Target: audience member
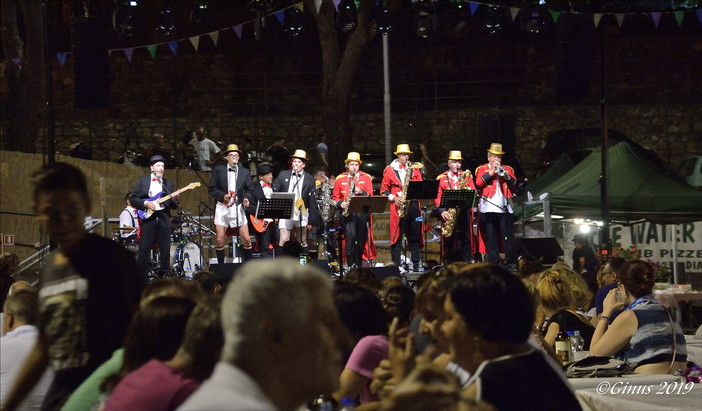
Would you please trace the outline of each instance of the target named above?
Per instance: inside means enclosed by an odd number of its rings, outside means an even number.
[[[391,288],[386,291],[382,299],[382,304],[385,311],[388,324],[391,323],[394,318],[398,318],[398,323],[400,327],[408,327],[415,309],[415,294],[413,290],[403,285],[399,285]]]
[[[216,365],[213,375],[178,409],[185,410],[293,410],[321,393],[330,393],[338,387],[338,372],[340,365],[339,337],[341,326],[334,307],[329,279],[323,272],[311,265],[301,265],[293,259],[282,257],[274,260],[254,260],[243,265],[238,271],[226,293],[222,305],[222,322],[225,341],[220,362]]]
[[[572,253],[573,265],[573,271],[579,274],[583,277],[593,293],[597,291],[597,283],[596,274],[599,264],[599,262],[593,250],[589,244],[589,237],[585,234],[576,234],[573,240],[575,248]]]
[[[39,337],[3,407],[9,410],[15,409],[42,376],[47,366],[51,365],[56,375],[43,404],[43,409],[58,409],[72,392],[123,343],[126,330],[143,286],[143,276],[132,253],[114,241],[86,232],[84,222],[91,205],[86,178],[79,169],[69,164],[59,162],[45,166],[33,174],[33,208],[38,222],[44,226],[50,237],[59,246],[45,258],[41,278]]]
[[[36,290],[24,289],[13,293],[6,300],[3,306],[4,317],[2,327],[5,334],[0,340],[0,403],[4,403],[6,396],[15,380],[18,376],[23,364],[37,340],[39,333],[35,325],[38,319],[38,296]],[[54,373],[51,368],[47,368],[34,388],[27,396],[17,409],[26,410],[39,410],[45,395],[54,377]]]
[[[19,259],[15,254],[8,252],[0,254],[0,307],[4,307],[4,302],[8,294],[10,287],[15,281],[12,276],[18,268],[19,263]]]
[[[618,286],[607,294],[603,303],[603,311],[593,336],[590,351],[593,356],[613,356],[636,366],[633,372],[645,374],[667,374],[684,367],[687,359],[686,341],[680,326],[672,317],[668,309],[658,302],[653,295],[653,288],[655,281],[655,273],[650,263],[638,260],[626,262],[620,269]],[[613,310],[626,307],[613,323],[610,319]]]
[[[579,331],[584,338],[584,350],[589,350],[590,344],[594,330],[588,319],[582,314],[577,312],[579,305],[578,297],[575,291],[577,287],[574,285],[575,277],[567,275],[567,270],[560,271],[556,270],[547,270],[541,274],[537,288],[542,304],[544,313],[547,318],[544,340],[553,348],[558,333],[568,331]]]
[[[343,276],[342,281],[363,287],[371,291],[375,295],[379,295],[379,291],[384,287],[373,271],[365,267],[356,267],[351,269]]]
[[[449,340],[450,348],[460,366],[473,374],[464,393],[467,398],[487,402],[502,410],[521,409],[542,409],[581,410],[580,406],[561,369],[541,352],[527,343],[534,319],[533,304],[522,282],[508,271],[497,266],[480,264],[468,267],[450,280],[449,289],[444,305],[446,319],[441,327]],[[483,358],[482,364],[477,363],[477,358]]]
[[[599,278],[600,284],[600,288],[597,292],[595,298],[595,314],[591,319],[591,324],[596,327],[603,310],[603,302],[609,291],[617,287],[618,277],[618,273],[621,269],[626,261],[625,259],[617,257],[612,257],[602,268]],[[615,309],[610,316],[610,323],[621,313],[621,309]]]
[[[187,322],[183,341],[175,356],[167,361],[152,359],[123,378],[115,388],[104,407],[104,411],[136,410],[167,411],[174,410],[188,398],[200,385],[203,380],[209,377],[220,355],[223,342],[220,313],[221,309],[220,297],[213,297],[197,305]]]
[[[370,386],[373,370],[377,367],[381,360],[388,357],[388,343],[387,334],[388,326],[384,309],[378,297],[369,290],[359,285],[342,285],[335,290],[335,303],[342,322],[346,327],[354,342],[353,349],[340,376],[340,385],[338,390],[331,395],[338,401],[345,397],[353,398],[360,397],[360,404],[379,400],[377,396],[370,391]]]
[[[206,295],[222,295],[226,288],[226,284],[218,278],[211,271],[201,270],[196,272],[193,276],[193,281],[201,286],[202,289]]]
[[[534,257],[524,257],[519,259],[518,266],[518,272],[521,277],[533,283],[534,287],[538,283],[539,275],[544,269],[542,264]]]

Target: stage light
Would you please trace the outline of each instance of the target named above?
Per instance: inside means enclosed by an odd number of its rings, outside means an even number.
[[[387,33],[392,31],[392,21],[391,17],[390,10],[384,7],[380,12],[377,20],[378,22],[377,30],[382,33]]]
[[[160,33],[164,37],[170,37],[176,33],[175,14],[173,8],[169,1],[159,13],[158,21],[155,30]]]
[[[547,19],[550,19],[550,16],[547,16],[547,12],[543,9],[539,8],[533,8],[529,9],[525,9],[522,15],[522,28],[529,33],[535,35],[541,34],[545,30],[549,23]]]
[[[138,22],[139,2],[136,0],[127,0],[116,2],[117,6],[113,14],[113,28],[123,36],[129,39],[136,37],[138,30]]]
[[[503,29],[504,23],[503,25],[504,9],[500,7],[489,7],[486,12],[485,23],[484,28],[489,34],[493,35],[499,32]]]
[[[449,22],[456,32],[462,32],[468,27],[470,14],[468,9],[465,4],[462,0],[452,3],[451,10],[449,16]]]
[[[251,0],[248,4],[248,8],[253,11],[265,12],[273,10],[274,5],[274,0]]]
[[[338,10],[337,23],[343,33],[348,34],[352,32],[356,29],[357,25],[357,13],[356,6],[354,0],[341,0],[338,6]]]
[[[591,226],[588,224],[583,224],[579,226],[579,229],[580,233],[586,234],[590,232],[591,230]]]
[[[433,31],[433,24],[434,20],[433,17],[435,16],[424,11],[420,11],[417,17],[415,27],[415,32],[419,38],[426,39],[430,37]]]
[[[296,8],[293,8],[286,11],[285,20],[285,31],[293,37],[297,37],[305,31],[304,24],[304,17],[302,11]]]
[[[204,0],[194,1],[193,8],[191,13],[190,20],[191,26],[194,31],[205,31],[211,29],[211,22],[212,18],[211,13],[209,9],[209,2]]]

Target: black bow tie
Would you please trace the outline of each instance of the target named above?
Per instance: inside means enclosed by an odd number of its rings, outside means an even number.
[[[301,174],[293,174],[297,177],[300,178],[301,176]]]
[[[237,170],[236,169],[228,168],[228,171],[231,172],[236,172]]]

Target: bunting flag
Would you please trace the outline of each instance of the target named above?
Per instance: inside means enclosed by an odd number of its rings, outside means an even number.
[[[621,29],[622,26],[625,15],[626,14],[618,13],[614,15],[616,16],[615,17],[618,25]]]
[[[339,6],[340,0],[332,0],[336,11],[338,12],[338,8]]]
[[[147,49],[153,60],[154,58],[155,60],[156,50],[158,45],[157,44],[147,45]]]
[[[23,64],[25,60],[24,57],[20,56],[13,58],[12,61],[17,67],[21,67]]]
[[[58,54],[57,52],[57,57],[59,64],[60,67],[63,67],[65,63],[66,59],[68,53],[64,52],[59,52]]]
[[[176,56],[178,46],[177,41],[170,41],[166,44],[168,44],[168,46],[172,52],[173,55]]]
[[[241,39],[242,35],[242,24],[238,24],[240,25],[233,26],[232,28],[234,32],[235,32],[239,39]]]
[[[681,11],[676,11],[673,13],[679,27],[681,25],[684,18],[684,13]]]
[[[304,12],[304,4],[305,3],[302,2],[298,3],[298,4],[293,7],[295,7],[302,12]]]
[[[212,31],[214,32],[210,32],[209,35],[214,45],[217,46],[218,41],[219,31]],[[240,33],[239,34],[240,36]]]
[[[516,18],[520,11],[520,8],[515,7],[511,7],[510,10],[510,14],[513,22]]]
[[[657,28],[659,24],[661,17],[662,13],[658,12],[652,12],[651,15],[651,17],[653,21],[655,27]]]
[[[479,4],[474,2],[469,2],[469,6],[471,15],[475,15],[474,14],[479,6]]]
[[[133,54],[134,48],[125,48],[123,51],[129,63],[131,63],[132,58]]]
[[[317,12],[318,14],[321,7],[322,1],[323,0],[315,0],[315,4]]]
[[[195,51],[197,51],[199,46],[200,36],[189,37],[190,42],[192,45]]]
[[[274,14],[277,19],[280,23],[282,25],[284,25],[285,18],[284,16],[285,10],[281,10]]]
[[[561,14],[560,12],[556,11],[550,11],[550,14],[554,23],[557,23]]]
[[[600,13],[594,13],[593,16],[593,20],[595,28],[598,28],[600,22],[602,17],[602,14]]]

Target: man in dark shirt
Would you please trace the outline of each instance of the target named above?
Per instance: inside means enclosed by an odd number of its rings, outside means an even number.
[[[576,234],[573,240],[575,247],[572,254],[573,260],[573,270],[583,276],[589,287],[594,293],[597,289],[597,282],[596,277],[599,264],[594,252],[589,245],[588,237],[583,234]]]

